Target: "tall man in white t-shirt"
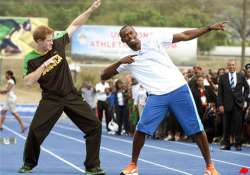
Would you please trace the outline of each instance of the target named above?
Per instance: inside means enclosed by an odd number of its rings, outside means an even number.
[[[200,149],[206,163],[206,167],[205,175],[216,175],[220,174],[216,170],[212,162],[207,139],[204,129],[197,112],[196,106],[189,88],[186,81],[181,73],[171,60],[163,47],[163,45],[175,43],[181,41],[185,41],[193,39],[214,30],[224,30],[224,26],[225,22],[211,25],[207,27],[184,31],[184,32],[171,35],[162,35],[161,38],[152,38],[147,41],[143,42],[138,39],[135,29],[131,26],[127,25],[121,28],[120,33],[121,41],[127,44],[132,50],[133,54],[125,57],[106,68],[101,75],[101,79],[105,80],[119,73],[126,71],[130,72],[147,91],[149,95],[145,107],[138,123],[134,137],[131,163],[127,167],[122,170],[121,175],[130,175],[138,174],[137,163],[139,155],[145,141],[145,135],[153,135],[153,134],[160,123],[164,118],[166,113],[169,111],[173,112],[179,122],[187,135],[193,135]]]

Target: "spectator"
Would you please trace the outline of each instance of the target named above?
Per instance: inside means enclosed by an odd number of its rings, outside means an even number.
[[[124,86],[122,81],[121,80],[117,80],[115,84],[116,91],[115,94],[115,109],[118,123],[119,127],[117,134],[120,135],[121,135],[122,129],[123,127],[125,131],[126,136],[127,135],[129,134],[129,130],[128,111],[128,98],[127,93],[125,88],[124,90]]]
[[[6,118],[7,111],[10,111],[14,117],[15,117],[19,124],[21,129],[21,133],[24,133],[27,127],[24,125],[20,116],[17,112],[16,109],[16,100],[17,98],[14,91],[15,91],[15,88],[16,80],[14,76],[14,74],[11,70],[7,70],[5,75],[7,82],[6,89],[2,90],[0,90],[0,94],[6,95],[6,102],[5,102],[3,107],[1,111],[0,125],[0,129],[2,132],[3,128],[2,126]]]
[[[237,151],[241,151],[241,138],[242,130],[243,108],[244,102],[247,98],[248,93],[249,95],[249,87],[246,80],[242,74],[236,73],[236,64],[235,60],[229,60],[227,64],[227,69],[228,67],[229,72],[220,76],[218,90],[218,100],[219,112],[224,113],[223,120],[223,146],[220,148],[223,150],[230,150],[230,132],[231,130],[234,137],[235,135],[235,147]],[[244,93],[243,90],[243,86],[244,88]]]
[[[188,83],[189,86],[192,90],[193,85],[194,87],[196,83],[196,79],[198,75],[202,75],[203,72],[201,67],[199,66],[194,66],[193,69],[193,75],[189,82]]]
[[[244,127],[245,133],[243,134],[245,139],[248,144],[250,144],[250,91],[247,98],[247,107],[244,119]],[[249,63],[245,65],[245,77],[247,82],[250,88],[250,63]]]
[[[103,114],[103,112],[105,112],[105,116],[106,126],[107,131],[109,132],[111,130],[108,128],[108,124],[111,120],[110,109],[109,105],[107,101],[107,94],[109,94],[109,88],[110,88],[108,83],[103,80],[100,80],[102,81],[97,84],[96,84],[95,88],[96,92],[97,106],[97,115],[100,121],[102,122]]]
[[[90,82],[86,82],[81,89],[83,99],[88,103],[93,111],[97,110],[96,109],[95,94],[95,90],[92,86]]]
[[[216,101],[216,96],[211,87],[209,86],[204,86],[204,78],[202,75],[198,75],[196,78],[196,83],[191,90],[192,90],[193,96],[196,103],[197,109],[203,123],[206,133],[207,133],[208,141],[211,143],[213,139],[214,135],[214,130],[215,128],[214,123],[215,119],[215,115],[211,115],[214,111],[210,110],[213,109],[214,110]],[[205,113],[210,115],[208,115],[204,115]],[[213,106],[213,108],[210,107]]]
[[[141,85],[140,85],[138,90],[136,98],[134,102],[134,105],[137,106],[137,107],[139,113],[139,117],[141,115],[143,110],[146,103],[147,95],[146,89]]]

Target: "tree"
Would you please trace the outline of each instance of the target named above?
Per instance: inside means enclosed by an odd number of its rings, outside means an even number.
[[[245,47],[246,43],[247,31],[247,16],[246,12],[247,14],[246,8],[247,10],[247,0],[243,0],[242,5],[242,19],[241,30],[240,34],[242,39],[241,44],[242,49],[240,50],[242,50],[241,53],[241,68],[242,70],[245,64]],[[250,27],[248,33],[250,34]]]
[[[128,24],[140,26],[166,26],[166,21],[167,23],[166,17],[162,16],[159,12],[154,9],[147,8],[149,9],[139,9],[130,13],[127,13],[119,15],[118,19],[120,24]]]
[[[240,41],[241,49],[241,63],[240,68],[243,69],[245,62],[245,49],[247,42],[247,40],[250,36],[250,16],[249,11],[247,11],[248,8],[250,4],[249,0],[245,0],[237,1],[230,0],[231,8],[227,8],[225,12],[224,11],[223,16],[227,16],[229,21],[230,21],[229,26],[230,26],[229,31],[230,29],[231,33],[232,40]]]

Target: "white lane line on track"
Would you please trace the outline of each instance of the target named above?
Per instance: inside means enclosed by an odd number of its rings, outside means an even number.
[[[82,132],[79,129],[73,128],[75,125],[70,125],[73,127],[69,127],[64,125],[59,124],[59,125],[57,124],[56,126],[63,128],[61,129],[66,129],[78,132]],[[250,154],[237,152],[235,151],[220,150],[217,152],[225,152],[234,154],[239,155],[247,156],[250,157]],[[110,139],[124,142],[131,143],[133,142],[130,141],[125,139],[115,138],[111,136],[104,135],[102,136]],[[176,141],[177,142],[172,142],[170,143],[177,144],[178,144],[186,146],[198,148],[198,147],[199,146],[188,143],[184,143]],[[214,149],[212,145],[212,148],[214,151],[215,147]]]
[[[85,171],[79,167],[68,161],[57,155],[51,151],[42,146],[41,145],[41,150],[49,154],[59,160],[70,166],[79,171],[83,173],[85,173]],[[5,125],[3,126],[4,128],[5,129],[14,134],[20,138],[24,140],[27,140],[25,139],[27,138],[22,135],[16,132]]]
[[[148,164],[160,167],[166,169],[173,171],[178,172],[182,174],[189,175],[193,175],[191,174],[190,173],[175,169],[161,164],[150,161],[143,159],[138,159],[141,161]],[[63,137],[67,139],[82,143],[86,143],[84,141],[67,135],[57,132],[53,131],[51,131],[51,135],[52,134]],[[131,156],[127,154],[125,154],[121,152],[101,146],[101,149],[117,154],[127,157],[131,158]]]
[[[203,157],[201,156],[196,155],[184,152],[177,151],[169,149],[163,148],[160,147],[147,144],[145,144],[144,147],[146,147],[163,151],[166,151],[178,154],[194,157],[203,159]],[[217,159],[212,159],[213,161],[218,162],[225,164],[231,165],[239,167],[243,167],[250,168],[250,166],[243,165],[234,163],[221,160]],[[102,135],[102,137],[107,138],[113,140],[120,141],[126,143],[132,144],[132,141],[127,140],[125,139],[115,138],[111,136]],[[77,132],[81,133],[82,132],[78,129],[61,125],[57,125],[59,124],[55,125],[55,127],[60,128]],[[246,154],[240,153],[246,156],[250,156],[249,154]],[[226,152],[231,153],[233,152],[228,152],[228,151]]]

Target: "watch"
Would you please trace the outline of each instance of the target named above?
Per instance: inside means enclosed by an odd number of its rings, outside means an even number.
[[[212,28],[209,26],[207,26],[207,29],[208,31],[212,31]]]

